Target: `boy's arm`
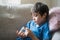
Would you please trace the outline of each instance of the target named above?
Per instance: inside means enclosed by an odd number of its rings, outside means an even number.
[[[40,40],[33,34],[32,33],[30,37],[33,39],[31,40]]]
[[[32,40],[39,40],[32,32],[30,29],[30,25],[32,21],[31,19],[27,24],[26,26],[27,26],[28,29],[29,27],[28,32],[29,32],[28,35],[31,39],[32,37]]]
[[[28,36],[33,40],[39,40],[32,32],[31,30],[27,29],[28,31]]]

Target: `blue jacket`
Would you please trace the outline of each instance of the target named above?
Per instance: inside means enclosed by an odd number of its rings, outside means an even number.
[[[28,22],[26,26],[26,27],[30,29],[36,37],[40,40],[48,40],[46,39],[50,40],[51,37],[49,29],[49,24],[50,23],[46,22],[40,25],[38,25],[32,20]],[[33,40],[29,37],[25,37],[25,38],[18,37],[17,40]]]

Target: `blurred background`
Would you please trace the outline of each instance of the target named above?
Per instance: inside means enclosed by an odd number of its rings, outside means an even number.
[[[59,6],[60,8],[60,0],[0,0],[0,40],[16,40],[16,30],[20,28],[21,27],[27,23],[25,22],[28,22],[31,18],[31,13],[30,10],[32,6],[33,8],[33,6],[36,2],[40,2],[44,3],[48,5],[49,9],[53,7]]]

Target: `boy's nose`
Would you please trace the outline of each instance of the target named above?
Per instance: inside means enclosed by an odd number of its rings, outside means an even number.
[[[35,20],[35,18],[33,17],[34,22]]]

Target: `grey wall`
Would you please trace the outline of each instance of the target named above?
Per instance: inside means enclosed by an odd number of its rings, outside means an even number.
[[[56,7],[60,7],[60,0],[50,0],[51,7],[49,8]]]
[[[31,15],[30,12],[31,14],[30,9],[32,6],[30,5],[31,6],[26,6],[26,7],[22,5],[20,6],[10,6],[4,5],[6,6],[0,5],[0,40],[15,40],[16,38],[16,32],[17,28],[19,28],[25,24],[26,24],[27,21],[31,19]]]

